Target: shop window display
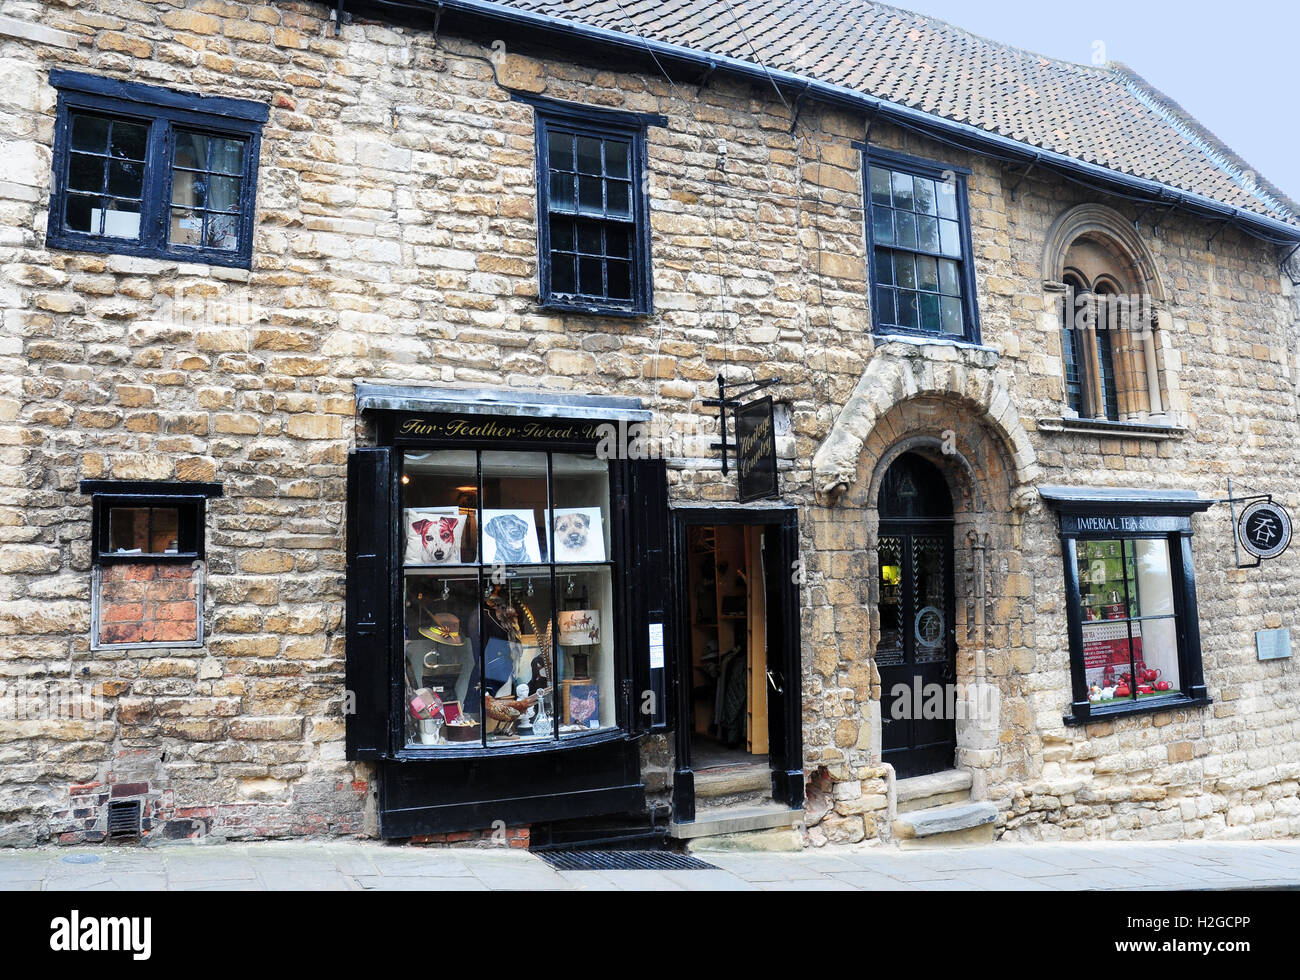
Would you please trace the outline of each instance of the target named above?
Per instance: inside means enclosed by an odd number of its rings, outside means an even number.
[[[1168,542],[1164,539],[1133,538],[1129,539],[1079,541],[1077,548],[1079,614],[1082,628],[1084,665],[1090,702],[1100,705],[1180,693],[1176,614]]]
[[[408,747],[477,748],[550,741],[615,727],[613,589],[610,556],[610,491],[608,465],[592,456],[559,453],[432,450],[404,452],[402,468],[403,635]]]

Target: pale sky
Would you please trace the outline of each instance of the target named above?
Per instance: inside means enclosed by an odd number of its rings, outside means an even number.
[[[1123,62],[1178,104],[1245,160],[1253,169],[1295,199],[1300,199],[1300,131],[1297,126],[1297,104],[1300,99],[1300,4],[1293,0],[1234,0],[1228,3],[1199,0],[1092,0],[1084,4],[1068,4],[1044,0],[893,0],[893,5],[932,16],[994,40],[1065,60],[1091,65],[1099,41],[1107,59]]]

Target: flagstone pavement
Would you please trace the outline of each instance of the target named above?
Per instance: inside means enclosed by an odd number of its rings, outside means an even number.
[[[837,890],[883,891],[938,890],[1183,890],[1300,889],[1300,841],[1002,844],[966,848],[902,851],[887,847],[831,848],[792,853],[718,851],[695,853],[714,869],[680,871],[556,871],[533,853],[502,847],[427,848],[362,841],[326,841],[178,844],[144,847],[54,847],[0,850],[0,890],[88,891],[119,890]]]

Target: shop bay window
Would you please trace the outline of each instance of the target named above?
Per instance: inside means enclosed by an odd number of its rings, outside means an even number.
[[[616,728],[615,642],[618,626],[614,602],[609,464],[592,456],[570,453],[406,448],[400,458],[401,637],[406,746],[410,748],[433,747],[450,750],[548,742]]]
[[[1169,544],[1166,539],[1124,538],[1080,541],[1076,548],[1083,655],[1090,702],[1099,706],[1181,693],[1177,631]]]
[[[1187,492],[1043,487],[1039,492],[1059,513],[1065,572],[1066,608],[1070,643],[1073,704],[1067,721],[1078,722],[1108,715],[1206,702],[1193,571],[1191,514],[1207,509],[1212,503]]]

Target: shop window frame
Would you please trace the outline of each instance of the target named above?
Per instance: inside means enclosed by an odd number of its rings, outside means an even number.
[[[622,112],[540,98],[515,95],[516,99],[533,106],[535,113],[535,150],[540,306],[557,311],[627,317],[649,316],[653,313],[653,273],[647,182],[647,130],[649,126],[667,126],[666,118],[659,115]],[[584,293],[560,293],[553,288],[549,139],[552,132],[604,140],[610,139],[625,140],[631,145],[629,169],[631,200],[630,240],[631,246],[631,298],[624,300]],[[610,223],[612,219],[592,216],[592,220]],[[581,213],[575,201],[575,216]]]
[[[929,339],[938,342],[978,345],[982,343],[975,275],[967,182],[971,169],[862,144],[855,144],[863,153],[862,183],[864,226],[868,268],[867,283],[873,333],[878,337],[900,336]],[[959,335],[908,327],[883,321],[877,295],[877,287],[892,285],[880,282],[875,254],[877,246],[874,240],[873,205],[870,184],[870,170],[874,166],[940,182],[950,181],[954,185],[961,252],[960,258],[954,260],[951,256],[936,256],[959,263],[962,298],[963,333]],[[879,247],[909,254],[929,256],[934,253],[882,243]]]
[[[1188,498],[1162,506],[1132,506],[1106,501],[1065,501],[1057,494],[1058,488],[1041,488],[1044,498],[1058,511],[1072,689],[1071,707],[1062,720],[1070,726],[1133,715],[1201,706],[1211,703],[1204,681],[1203,664],[1193,562],[1191,513],[1205,510],[1212,502]],[[1180,692],[1099,706],[1088,700],[1082,618],[1079,601],[1078,547],[1081,541],[1163,540],[1167,543],[1175,623],[1180,685]],[[1090,518],[1106,518],[1120,522],[1137,522],[1130,530],[1115,526],[1096,528]]]
[[[609,743],[630,741],[671,726],[671,698],[662,698],[672,662],[653,674],[646,649],[647,632],[652,621],[671,631],[671,619],[658,583],[635,583],[630,564],[635,561],[657,566],[664,556],[667,517],[663,462],[616,458],[604,459],[609,468],[610,547],[605,564],[611,571],[614,622],[609,625],[613,639],[615,726],[541,741],[489,742],[465,747],[409,744],[406,740],[403,623],[401,454],[406,451],[523,451],[558,454],[597,454],[599,434],[587,438],[485,439],[420,434],[422,426],[398,426],[388,412],[380,414],[377,446],[365,452],[378,455],[376,474],[387,495],[386,508],[392,518],[369,520],[361,513],[350,514],[349,576],[358,582],[349,597],[349,636],[360,642],[383,635],[387,658],[382,695],[375,683],[373,660],[366,664],[359,655],[348,654],[348,689],[356,692],[356,734],[349,732],[349,758],[370,758],[406,762],[453,763],[458,760],[482,760],[564,753]],[[643,715],[635,693],[653,689],[658,692],[655,713]],[[378,524],[385,527],[384,541],[371,546],[361,542]],[[554,424],[597,432],[598,422],[562,420]],[[367,719],[381,709],[386,715],[382,738]],[[387,583],[384,590],[370,597],[366,578]],[[360,472],[352,474],[350,462],[350,495],[361,491]],[[479,563],[485,574],[493,567]],[[657,480],[646,468],[659,471]]]
[[[584,732],[561,733],[561,664],[564,653],[558,638],[558,624],[552,642],[550,688],[548,710],[554,729],[551,737],[513,742],[494,738],[487,730],[485,704],[481,702],[473,713],[479,715],[481,727],[478,745],[418,745],[407,740],[402,729],[406,719],[400,711],[393,719],[402,719],[394,733],[397,757],[420,758],[460,757],[477,754],[489,756],[524,751],[554,751],[573,741],[588,745],[603,738],[622,737],[628,728],[627,707],[619,696],[621,683],[629,674],[620,661],[618,638],[623,627],[619,600],[618,532],[614,523],[616,479],[609,465],[609,500],[601,507],[610,523],[610,550],[603,561],[567,563],[556,560],[552,529],[555,509],[554,456],[582,453],[575,448],[529,446],[515,451],[544,458],[547,489],[546,511],[552,526],[536,528],[538,535],[547,535],[546,556],[541,561],[505,566],[520,575],[537,571],[549,579],[552,622],[558,623],[561,599],[561,579],[567,573],[558,571],[559,566],[577,564],[585,568],[610,570],[613,608],[602,613],[615,621],[601,624],[610,634],[613,647],[614,725]],[[478,531],[473,560],[441,565],[407,565],[402,554],[404,533],[396,534],[393,566],[400,571],[397,625],[406,626],[405,590],[409,570],[426,577],[467,578],[472,570],[477,600],[477,614],[480,624],[486,615],[485,591],[499,563],[485,561],[482,516],[489,508],[484,508],[484,454],[499,450],[497,446],[479,444],[435,447],[401,444],[394,448],[393,470],[398,494],[395,524],[404,531],[402,516],[407,510],[404,457],[407,452],[473,452],[475,456],[476,514]],[[482,628],[473,654],[482,678],[486,655]],[[403,630],[395,630],[395,666],[402,666],[405,658]]]
[[[50,84],[58,91],[46,244],[47,248],[108,254],[118,254],[241,268],[251,268],[262,125],[268,119],[268,105],[258,102],[180,92],[173,89],[54,68],[50,73]],[[141,203],[139,236],[133,239],[90,234],[63,227],[69,189],[72,115],[76,112],[132,121],[147,128]],[[246,141],[240,187],[238,239],[234,250],[169,243],[176,137],[180,131]]]

